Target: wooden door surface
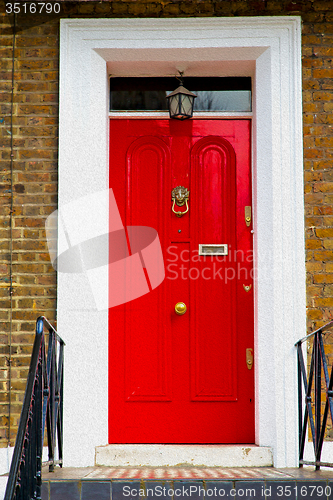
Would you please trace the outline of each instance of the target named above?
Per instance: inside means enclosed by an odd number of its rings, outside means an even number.
[[[254,368],[248,364],[253,348],[253,328],[252,223],[245,221],[246,207],[251,207],[250,141],[250,120],[197,119],[182,121],[163,119],[110,119],[110,186],[113,190],[124,226],[148,226],[157,230],[162,246],[166,276],[162,284],[137,299],[109,309],[109,443],[254,443]],[[179,218],[172,210],[171,190],[180,186],[189,190],[188,212]],[[174,307],[179,301],[187,305],[185,314],[177,315]],[[213,251],[226,251],[228,255],[209,255]],[[174,205],[174,211],[185,211],[187,207]],[[199,255],[199,244],[202,248],[208,255]],[[111,273],[108,286],[114,287]],[[148,286],[149,276],[145,270]]]

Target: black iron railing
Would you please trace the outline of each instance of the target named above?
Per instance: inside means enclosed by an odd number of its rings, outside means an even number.
[[[296,344],[298,355],[298,393],[299,415],[299,467],[305,465],[314,465],[317,471],[322,466],[333,467],[333,463],[321,462],[321,455],[329,414],[333,424],[333,363],[330,368],[327,361],[327,357],[325,353],[323,337],[333,328],[333,320],[321,328],[301,339]],[[311,461],[303,459],[308,427],[308,422],[310,429],[313,445],[315,459]],[[311,340],[313,341],[310,366],[307,374],[306,363],[303,356],[302,344]],[[325,402],[324,410],[322,413],[322,405],[323,399]],[[305,396],[305,404],[303,409],[303,402]],[[329,368],[331,372],[329,376]]]
[[[36,334],[31,359],[26,388],[11,466],[6,489],[4,500],[41,500],[42,465],[48,465],[51,472],[56,464],[62,466],[63,392],[63,373],[64,343],[50,323],[43,317],[38,317],[36,324]],[[45,430],[46,428],[48,451],[48,461],[42,463],[42,456]],[[58,452],[58,460],[55,459],[56,448]],[[43,331],[48,330],[48,339]]]

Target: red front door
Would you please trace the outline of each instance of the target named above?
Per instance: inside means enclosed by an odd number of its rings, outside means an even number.
[[[136,300],[109,309],[109,443],[254,443],[254,370],[248,363],[253,347],[252,224],[245,221],[245,207],[251,207],[250,146],[250,120],[203,120],[110,119],[110,186],[113,190],[124,226],[148,226],[157,230],[162,245],[166,276],[162,284]],[[179,185],[189,190],[188,212],[180,218],[172,210],[171,191]],[[203,253],[227,248],[228,255],[199,255],[199,245],[204,245]],[[186,304],[187,310],[182,316],[175,313],[175,305],[179,302]],[[186,210],[186,206],[174,206],[175,212]],[[110,290],[114,284],[110,275]]]

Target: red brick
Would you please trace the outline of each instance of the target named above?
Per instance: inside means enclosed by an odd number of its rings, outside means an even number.
[[[333,251],[323,250],[316,250],[313,252],[314,260],[323,262],[332,260],[333,258]]]
[[[318,238],[333,238],[333,228],[316,228],[316,234]]]
[[[315,182],[314,185],[314,192],[323,192],[321,193],[333,192],[333,182]]]
[[[128,6],[124,3],[119,3],[114,2],[112,5],[112,13],[116,15],[125,14],[129,13],[127,12]]]
[[[312,239],[310,238],[305,240],[305,247],[308,249],[315,249],[322,248],[323,246],[321,241],[316,239]]]
[[[329,215],[333,214],[333,207],[331,206],[320,206],[318,207],[314,207],[314,215]]]
[[[323,248],[326,249],[330,250],[333,249],[333,239],[329,239],[327,240],[323,240]]]

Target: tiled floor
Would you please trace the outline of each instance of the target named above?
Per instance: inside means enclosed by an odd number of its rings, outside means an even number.
[[[304,479],[308,478],[319,479],[323,478],[333,480],[333,469],[325,469],[323,468],[319,471],[315,471],[313,467],[305,467],[301,469],[296,468],[290,469],[277,469],[272,467],[264,468],[233,468],[211,467],[110,467],[89,467],[87,468],[56,468],[54,472],[49,473],[47,469],[43,470],[43,480],[69,480],[67,479],[80,480],[145,479],[157,480],[162,479],[204,479],[231,480],[244,479],[248,480],[269,479]]]
[[[233,479],[258,479],[281,478],[279,479],[295,477],[285,471],[269,468],[233,468],[211,467],[148,467],[136,468],[133,467],[129,468],[114,468],[96,469],[90,472],[86,478],[89,479],[103,478],[108,479],[133,479],[137,478],[142,479]]]

